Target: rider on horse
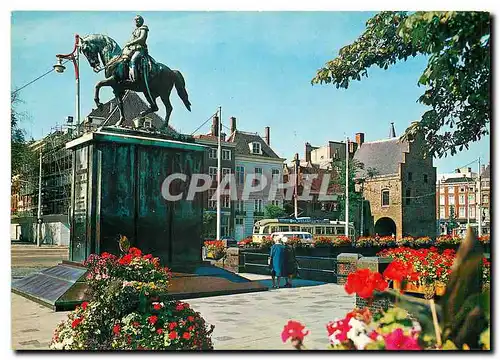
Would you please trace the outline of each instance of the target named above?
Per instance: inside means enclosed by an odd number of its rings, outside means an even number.
[[[127,44],[126,43],[122,53],[122,57],[126,60],[126,65],[130,60],[130,81],[135,82],[138,77],[138,72],[136,67],[136,63],[139,57],[145,56],[147,62],[147,56],[148,54],[146,41],[147,39],[149,29],[144,23],[144,19],[138,14],[135,18],[136,29],[133,31],[131,40]],[[125,70],[124,79],[128,79],[126,72],[128,66],[123,67]]]

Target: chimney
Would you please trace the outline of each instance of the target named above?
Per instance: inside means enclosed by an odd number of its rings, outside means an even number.
[[[353,154],[355,150],[354,147],[354,142],[350,141],[349,142],[349,153],[352,154]]]
[[[356,142],[358,145],[358,149],[364,142],[364,133],[363,133],[359,132],[361,133],[356,133],[355,138],[356,138]]]
[[[237,128],[236,127],[236,117],[230,117],[230,129],[231,133],[234,133],[235,132]]]
[[[396,136],[394,125],[394,122],[391,122],[391,125],[389,134],[389,138],[395,138]]]
[[[473,172],[472,171],[472,170],[469,166],[467,169],[468,174],[469,173]]]
[[[311,160],[311,155],[312,147],[310,143],[308,142],[306,142],[305,145],[305,158],[306,162],[310,162]]]
[[[221,133],[221,141],[226,141],[226,134],[225,133]]]
[[[219,124],[219,120],[218,116],[214,116],[213,119],[211,130],[211,135],[212,135],[216,137],[218,136]]]
[[[270,128],[271,127],[267,126],[265,128],[265,141],[268,146],[270,146]]]
[[[455,171],[455,173],[461,173],[460,169],[458,167]]]

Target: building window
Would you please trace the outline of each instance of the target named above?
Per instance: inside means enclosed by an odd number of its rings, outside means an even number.
[[[455,203],[455,196],[453,195],[449,195],[448,198],[448,205],[454,205]]]
[[[214,182],[215,181],[217,180],[217,167],[209,167],[209,174]]]
[[[439,211],[440,211],[439,218],[442,219],[446,218],[445,210],[445,206],[440,206]]]
[[[412,181],[412,172],[408,172],[408,181]]]
[[[263,200],[261,199],[255,199],[254,202],[254,212],[262,212],[262,204]]]
[[[242,200],[237,200],[235,206],[235,211],[242,213],[244,210],[244,201]]]
[[[209,208],[213,209],[217,207],[217,202],[215,198],[213,199],[211,198],[215,196],[216,189],[209,189],[208,194],[208,208]]]
[[[271,203],[273,206],[278,206],[280,207],[281,205],[279,200],[272,200]]]
[[[152,123],[151,119],[146,119],[144,122],[143,126],[145,127],[143,128],[152,128]]]
[[[237,184],[243,184],[244,182],[244,167],[242,166],[236,166],[236,180]]]
[[[280,171],[277,169],[272,169],[272,177],[274,181],[274,179],[278,180],[279,179]]]
[[[440,195],[439,202],[440,200],[440,204],[444,204],[445,202],[445,196],[444,195]]]
[[[382,206],[389,206],[389,190],[383,190],[382,193]]]
[[[475,218],[476,216],[475,206],[469,206],[469,217],[471,218]]]
[[[221,207],[224,208],[230,208],[230,196],[228,195],[223,195],[225,196],[221,196]]]
[[[411,189],[407,189],[406,192],[405,203],[406,205],[410,205],[411,201]]]
[[[255,174],[261,174],[262,176],[262,168],[256,167],[255,170]]]
[[[445,188],[441,186],[440,187],[440,193],[444,193],[445,192]]]
[[[464,206],[460,206],[459,209],[459,218],[464,218],[466,217],[465,212],[465,208]]]
[[[225,149],[223,149],[222,152],[222,160],[231,160],[231,150]]]
[[[209,153],[209,158],[212,159],[217,159],[217,149],[215,148],[210,148]]]
[[[464,205],[465,203],[465,198],[466,200],[465,194],[460,194],[459,197],[459,203],[460,205]]]
[[[251,143],[250,144],[251,150],[253,154],[262,154],[261,144],[258,142],[253,142]]]
[[[235,225],[243,225],[243,220],[245,219],[241,218],[236,218],[235,221]]]
[[[428,176],[429,175],[425,174],[423,176],[424,183],[428,183]]]
[[[483,195],[482,196],[482,203],[487,204],[489,202],[489,198],[487,194]]]
[[[454,186],[449,186],[448,189],[448,193],[454,193]]]
[[[475,194],[469,194],[468,196],[468,200],[469,204],[474,204],[475,202]]]

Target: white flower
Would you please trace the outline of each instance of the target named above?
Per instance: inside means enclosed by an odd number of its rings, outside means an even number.
[[[358,350],[363,350],[369,342],[373,342],[367,334],[367,327],[365,323],[354,318],[352,318],[348,321],[351,328],[347,333],[347,337],[352,341]]]

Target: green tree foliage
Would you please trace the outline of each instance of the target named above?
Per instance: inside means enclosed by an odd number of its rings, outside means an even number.
[[[213,213],[204,212],[203,215],[203,220],[202,229],[203,237],[206,239],[215,239],[216,235],[216,215],[217,214]]]
[[[348,88],[350,82],[368,76],[367,69],[374,65],[385,69],[399,61],[420,55],[428,57],[427,67],[418,80],[418,84],[425,86],[426,90],[417,101],[432,108],[422,115],[421,121],[415,123],[406,130],[403,138],[408,139],[417,134],[423,135],[428,145],[427,155],[442,157],[449,153],[453,155],[488,133],[491,116],[490,97],[491,60],[490,53],[490,14],[485,12],[464,12],[457,12],[381,12],[367,21],[365,32],[351,44],[341,48],[337,57],[318,70],[316,76],[311,80],[313,84],[332,83],[338,88]]]
[[[17,175],[25,175],[33,170],[32,164],[36,162],[36,155],[29,148],[28,143],[25,138],[25,131],[21,128],[20,123],[25,116],[25,115],[17,110],[19,105],[22,101],[16,92],[12,92],[11,95],[11,178]]]
[[[363,164],[355,159],[350,159],[349,162],[348,186],[349,198],[349,221],[357,220],[357,210],[361,203],[362,195],[361,193],[356,191],[355,184],[356,184],[355,179],[357,171],[363,168]],[[337,175],[332,177],[331,183],[337,185],[341,192],[338,196],[339,212],[339,220],[345,220],[345,203],[346,165],[345,160],[333,160],[332,165]]]
[[[276,205],[269,204],[265,206],[264,210],[265,218],[271,219],[275,218],[279,218],[283,217],[287,215],[284,209]]]
[[[453,205],[451,205],[450,208],[449,221],[448,219],[447,225],[448,229],[452,230],[458,227],[459,225],[457,221],[456,222],[455,209]]]

